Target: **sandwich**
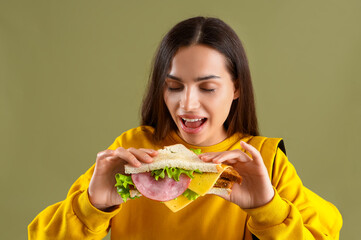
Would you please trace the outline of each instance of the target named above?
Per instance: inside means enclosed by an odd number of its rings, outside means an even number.
[[[195,150],[192,151],[181,144],[168,146],[163,149],[158,150],[158,155],[153,158],[153,163],[144,163],[139,167],[130,166],[129,164],[124,166],[125,174],[116,174],[116,187],[124,202],[128,200],[143,196],[153,200],[163,202],[172,212],[177,212],[201,196],[208,194],[215,194],[221,196],[226,196],[231,193],[231,189],[234,183],[241,183],[242,179],[236,170],[231,166],[223,164],[208,163],[204,162],[198,158],[199,151]]]

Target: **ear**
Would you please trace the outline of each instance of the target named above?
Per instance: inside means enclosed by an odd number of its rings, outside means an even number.
[[[234,100],[235,100],[239,98],[240,94],[239,88],[235,88],[234,93],[233,101]]]

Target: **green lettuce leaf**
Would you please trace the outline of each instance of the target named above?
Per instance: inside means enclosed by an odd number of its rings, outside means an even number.
[[[194,152],[194,153],[198,155],[201,154],[201,149],[191,149],[193,148],[189,149]]]
[[[189,199],[190,200],[196,200],[200,195],[189,189],[188,189],[181,195],[183,195]]]
[[[194,172],[202,174],[202,172],[197,169],[198,170],[186,170],[174,167],[170,168],[169,167],[165,167],[165,168],[151,171],[151,174],[158,182],[159,178],[165,179],[164,178],[166,173],[169,178],[173,178],[175,181],[179,181],[179,178],[182,173],[193,179],[194,178],[193,174]]]
[[[123,201],[126,202],[129,198],[131,199],[138,198],[138,196],[132,197],[130,195],[130,185],[134,186],[135,190],[136,188],[131,178],[131,176],[128,176],[117,173],[115,176],[116,180],[116,182],[115,186],[117,189],[118,194],[122,197]]]

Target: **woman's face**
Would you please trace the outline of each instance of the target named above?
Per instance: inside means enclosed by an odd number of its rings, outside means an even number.
[[[180,48],[174,57],[172,61],[170,70],[165,81],[164,99],[170,113],[178,129],[178,133],[183,140],[193,145],[204,146],[208,146],[216,144],[224,140],[227,136],[226,132],[223,125],[229,113],[232,101],[238,97],[238,91],[236,92],[231,76],[226,67],[226,59],[221,53],[214,49],[203,45],[192,45],[192,46]]]

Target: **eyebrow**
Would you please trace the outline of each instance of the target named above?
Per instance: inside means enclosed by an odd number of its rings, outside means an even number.
[[[199,77],[195,79],[196,82],[210,79],[218,78],[220,79],[221,77],[220,76],[212,75],[206,75],[208,76]],[[167,74],[167,77],[174,80],[178,81],[182,81],[182,79],[178,77],[174,76],[170,74]]]

